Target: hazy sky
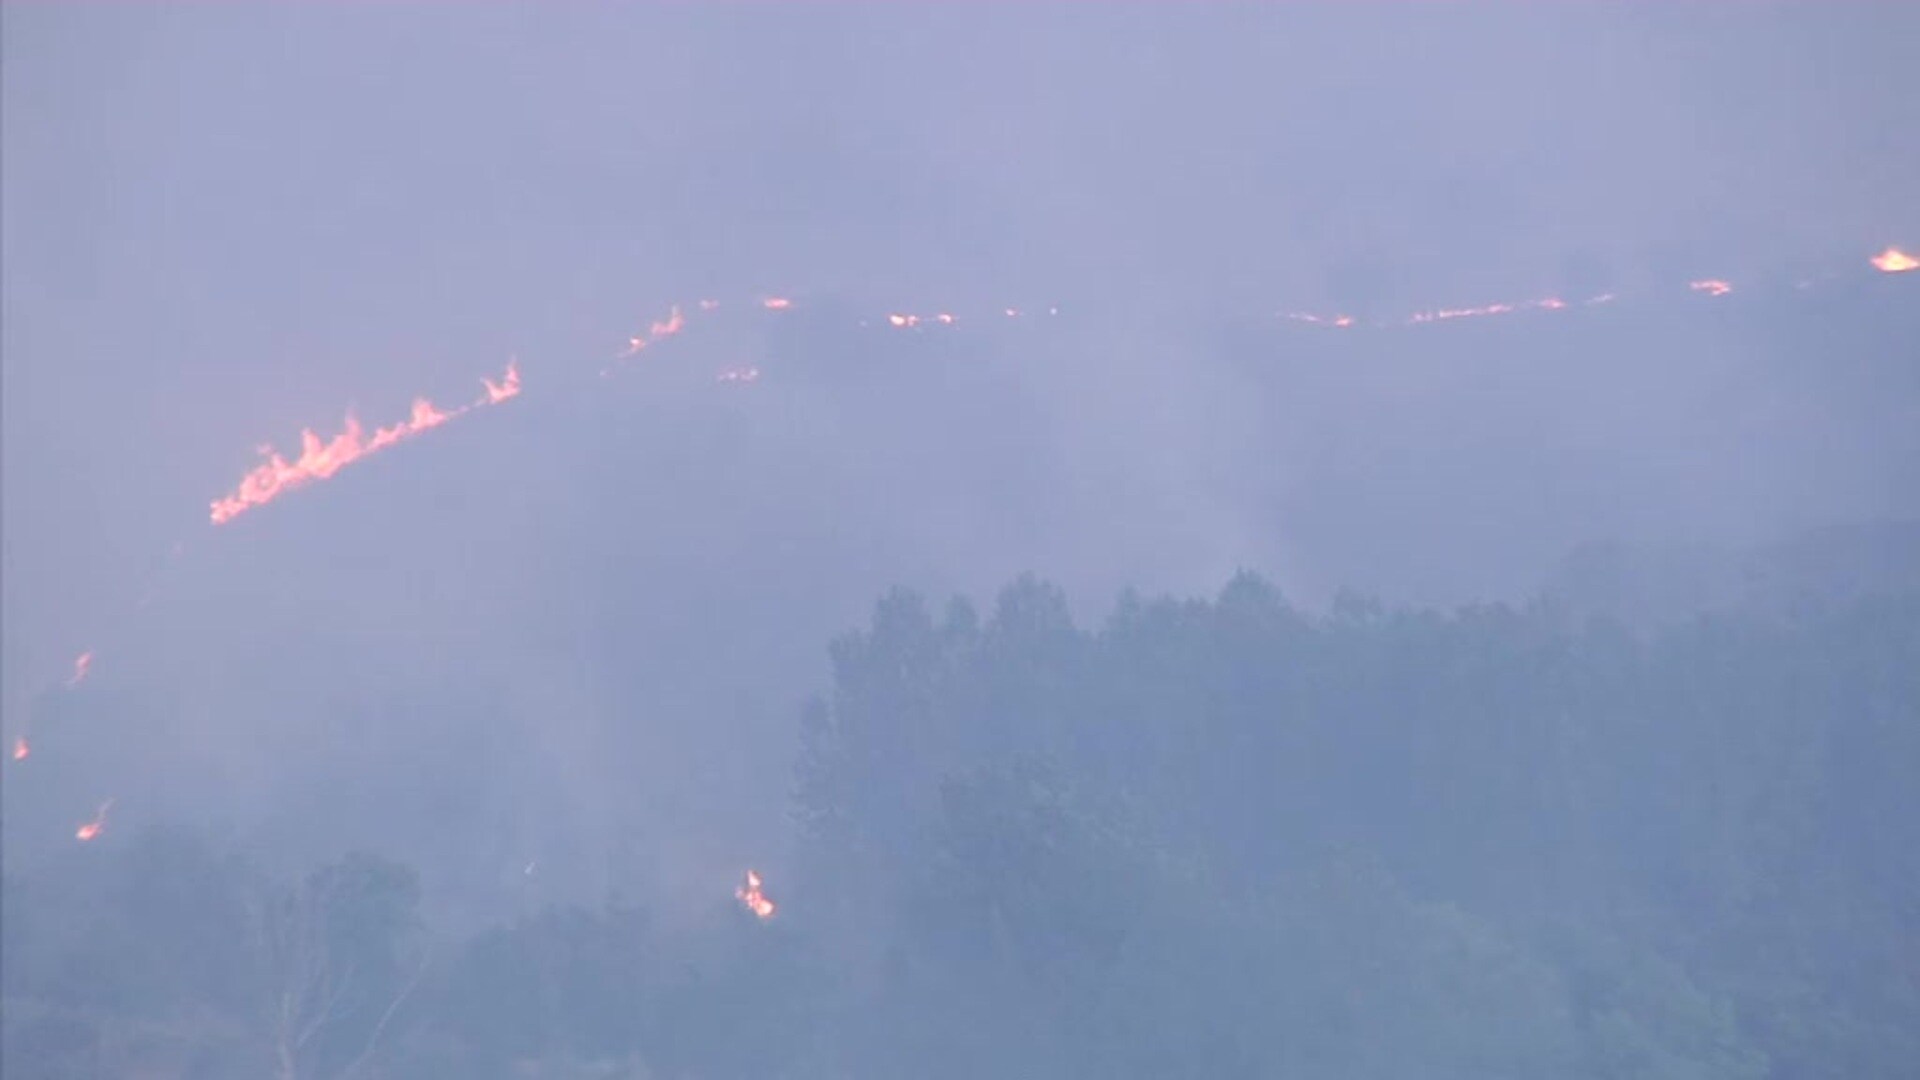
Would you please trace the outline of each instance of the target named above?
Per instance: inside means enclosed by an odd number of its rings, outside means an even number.
[[[699,296],[834,295],[858,312],[1058,303],[1084,320],[1057,339],[1058,369],[1005,376],[1032,396],[1018,428],[1078,480],[1058,497],[1079,525],[1051,532],[1044,507],[995,503],[999,475],[945,463],[953,497],[902,511],[883,533],[835,532],[843,496],[883,517],[884,497],[797,464],[845,425],[827,389],[791,397],[774,435],[746,425],[715,457],[750,444],[781,461],[783,522],[854,563],[915,571],[935,585],[990,579],[1007,569],[1186,588],[1274,550],[1269,571],[1320,587],[1347,570],[1339,551],[1394,553],[1395,514],[1330,515],[1345,474],[1311,469],[1382,418],[1421,416],[1423,379],[1316,386],[1283,432],[1202,361],[1218,355],[1217,320],[1332,304],[1398,310],[1586,288],[1669,286],[1698,275],[1762,281],[1852,266],[1887,242],[1920,246],[1920,96],[1910,86],[1920,7],[1896,4],[1120,5],[659,5],[25,5],[4,8],[4,679],[11,709],[121,614],[174,543],[206,541],[205,505],[251,464],[253,447],[336,422],[350,403],[371,421],[400,416],[416,392],[455,400],[517,353],[533,390],[587,375],[645,321]],[[587,489],[576,469],[623,480],[650,465],[527,419],[514,437],[584,446],[589,462],[520,455],[475,429],[460,436],[530,508],[557,514]],[[745,496],[709,521],[695,502],[666,530],[641,506],[582,526],[622,532],[621,544],[729,542],[771,527]],[[1758,405],[1699,461],[1772,468],[1805,449],[1794,441],[1758,457],[1747,440],[1775,416]],[[930,427],[993,447],[998,419],[907,414],[865,435],[908,443]],[[1597,462],[1639,392],[1619,388],[1591,425],[1551,424]],[[1466,530],[1380,581],[1447,579],[1482,533]],[[1417,458],[1443,412],[1341,460],[1346,468]],[[1249,444],[1274,458],[1280,503],[1242,512],[1258,484],[1241,473]],[[330,537],[274,534],[309,571],[337,581]],[[982,554],[974,528],[988,505],[1032,535]],[[1890,497],[1868,477],[1828,508],[1835,513],[1886,511]],[[1101,514],[1144,487],[1154,523]],[[1685,426],[1702,398],[1674,397],[1651,412]],[[1766,481],[1718,484],[1715,489],[1758,506]],[[1625,484],[1576,486],[1567,500],[1625,497]],[[1864,442],[1840,453],[1854,474],[1886,446]],[[1695,501],[1678,481],[1652,495],[1663,510]],[[1138,527],[1139,543],[1103,548],[1086,537]],[[1291,528],[1298,544],[1247,545],[1247,534]],[[754,338],[740,356],[772,356],[781,346]],[[690,453],[671,465],[684,480],[703,467]],[[493,556],[533,555],[496,536]]]

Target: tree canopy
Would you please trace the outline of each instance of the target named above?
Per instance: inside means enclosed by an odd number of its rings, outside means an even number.
[[[667,929],[638,905],[551,909],[469,936],[423,926],[409,869],[357,854],[288,882],[183,833],[155,832],[108,860],[80,860],[7,882],[5,1053],[22,1075],[341,1076],[1204,1076],[1901,1078],[1920,1057],[1920,843],[1920,598],[1902,593],[1787,611],[1733,610],[1640,630],[1550,605],[1397,611],[1350,596],[1323,615],[1296,610],[1265,580],[1242,574],[1207,601],[1124,597],[1099,628],[1077,626],[1060,591],[1031,578],[1009,584],[986,614],[897,590],[831,649],[831,687],[801,711],[793,806],[796,855],[777,916],[764,922],[721,900],[699,930]]]

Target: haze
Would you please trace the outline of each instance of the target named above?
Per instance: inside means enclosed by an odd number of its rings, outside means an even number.
[[[1920,10],[1904,5],[19,5],[0,14],[0,349],[4,353],[2,733],[32,750],[5,765],[7,1067],[24,1075],[335,1076],[1295,1075],[1890,1076],[1919,1053],[1920,1003],[1893,957],[1914,955],[1920,702],[1920,273],[1876,270],[1870,255],[1920,251],[1920,97],[1910,86]],[[207,512],[271,446],[404,420],[419,396],[465,413],[215,525]],[[260,1005],[291,980],[288,945],[349,893],[358,993],[312,1029]],[[1525,310],[1420,322],[1410,316],[1500,303]]]

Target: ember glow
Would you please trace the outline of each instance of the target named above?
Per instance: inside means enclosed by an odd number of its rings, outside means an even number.
[[[76,839],[81,842],[87,842],[96,838],[106,826],[108,813],[113,804],[114,799],[109,799],[100,805],[94,817],[77,828],[75,834]]]
[[[756,871],[749,869],[746,874],[745,884],[736,889],[736,896],[746,908],[762,920],[770,919],[776,911],[776,904],[766,897],[762,889],[763,881]]]
[[[16,761],[27,759],[31,752],[30,745],[23,735],[15,740],[11,753],[12,759]]]
[[[231,493],[211,502],[211,522],[222,525],[251,508],[269,503],[284,493],[330,477],[350,463],[439,426],[477,406],[495,404],[519,395],[520,379],[516,363],[510,362],[500,383],[484,377],[485,395],[474,403],[444,411],[425,398],[415,399],[408,419],[374,431],[368,438],[360,422],[349,412],[341,432],[326,441],[309,429],[302,432],[300,456],[291,461],[270,447],[260,449],[265,460],[248,473]]]
[[[73,687],[78,685],[88,676],[93,658],[93,654],[90,650],[82,653],[75,659],[72,673],[65,684],[69,687]]]
[[[1890,246],[1881,253],[1870,259],[1871,264],[1878,270],[1888,273],[1897,273],[1910,271],[1920,268],[1920,260],[1894,247]]]
[[[1689,282],[1689,288],[1694,291],[1702,292],[1715,297],[1726,295],[1733,290],[1732,285],[1724,280],[1714,279],[1706,279]]]
[[[787,310],[793,306],[792,300],[784,297],[771,297],[762,300],[762,306],[769,310]]]

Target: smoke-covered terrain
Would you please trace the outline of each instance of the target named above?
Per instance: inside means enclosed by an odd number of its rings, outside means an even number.
[[[1651,11],[1018,8],[915,14],[868,8],[168,10],[20,5],[5,12],[5,857],[0,926],[0,1045],[7,1077],[1457,1076],[1903,1078],[1920,1057],[1920,786],[1920,276],[1917,204],[1890,178],[1919,164],[1920,105],[1883,74],[1916,19],[1896,8]]]

